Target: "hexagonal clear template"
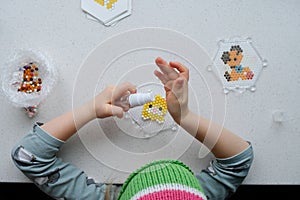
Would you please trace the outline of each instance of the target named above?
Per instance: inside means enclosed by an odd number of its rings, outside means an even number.
[[[245,91],[245,89],[250,89],[251,91],[255,91],[255,84],[263,67],[265,67],[267,64],[266,60],[262,59],[262,58],[258,52],[254,47],[250,38],[244,39],[238,38],[234,38],[226,41],[224,40],[219,41],[219,45],[217,53],[213,60],[213,66],[219,78],[223,85],[224,92],[227,93],[232,90]]]
[[[95,18],[105,25],[110,25],[117,19],[118,21],[125,17],[126,17],[131,14],[131,0],[81,0],[81,6],[83,11]]]

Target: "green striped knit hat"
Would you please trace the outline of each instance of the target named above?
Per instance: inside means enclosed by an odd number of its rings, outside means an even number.
[[[132,173],[128,178],[123,185],[118,197],[118,200],[185,200],[206,200],[203,190],[199,182],[195,177],[192,171],[186,165],[179,161],[175,160],[161,160],[159,161],[155,161],[144,166]]]

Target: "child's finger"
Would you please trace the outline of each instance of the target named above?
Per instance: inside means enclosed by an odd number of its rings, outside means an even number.
[[[125,95],[130,92],[131,93],[136,93],[136,86],[135,86],[132,84],[128,82],[126,82],[124,83],[119,85],[114,89],[113,94],[113,99],[119,98]]]
[[[168,63],[161,58],[159,56],[155,61],[158,67],[159,67],[163,74],[165,74],[169,79],[173,79],[172,80],[177,78],[178,77],[178,73],[171,67],[170,67]]]
[[[154,73],[156,76],[156,78],[157,76],[159,80],[160,78],[160,81],[164,84],[168,81],[165,77],[164,74],[163,74],[157,70],[155,70]]]
[[[117,116],[118,118],[122,118],[123,116],[123,109],[120,107],[112,105],[106,105],[110,107],[108,110],[109,110],[109,113],[107,113],[111,116]]]
[[[125,83],[121,85],[123,86],[125,90],[127,90],[131,93],[136,93],[136,86],[128,82]]]
[[[155,60],[156,64],[159,65],[168,65],[168,63],[160,57],[157,57]]]
[[[177,62],[170,62],[169,65],[170,63],[170,67],[177,69],[181,75],[182,74],[186,79],[187,80],[189,80],[189,69],[182,64],[183,63]]]

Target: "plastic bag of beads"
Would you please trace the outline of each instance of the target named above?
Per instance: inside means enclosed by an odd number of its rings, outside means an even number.
[[[30,118],[35,116],[37,112],[38,108],[40,104],[49,94],[57,81],[56,69],[54,67],[51,63],[48,57],[41,53],[33,50],[18,50],[2,67],[1,79],[2,83],[2,93],[11,104],[16,107],[22,108],[27,114]]]

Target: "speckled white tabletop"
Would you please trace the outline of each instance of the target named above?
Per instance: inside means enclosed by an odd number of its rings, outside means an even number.
[[[213,108],[217,114],[216,118],[223,120],[226,127],[252,142],[255,154],[254,163],[244,183],[249,184],[300,184],[300,158],[299,103],[300,67],[298,63],[300,26],[299,1],[226,1],[165,1],[161,0],[147,1],[132,1],[132,14],[111,27],[107,27],[86,17],[80,7],[80,1],[36,1],[30,0],[24,1],[12,0],[1,2],[0,13],[0,61],[1,67],[6,64],[7,59],[19,49],[31,49],[45,53],[51,58],[59,73],[57,84],[49,96],[41,103],[37,116],[31,119],[27,117],[21,109],[14,107],[0,94],[1,107],[0,134],[1,138],[0,153],[0,182],[29,182],[27,178],[16,169],[11,160],[10,151],[16,141],[29,131],[35,121],[44,122],[72,108],[72,103],[79,103],[85,99],[89,91],[81,88],[89,88],[87,80],[91,79],[92,89],[103,87],[102,83],[115,83],[121,80],[133,81],[141,85],[143,81],[152,81],[152,73],[142,68],[147,65],[153,65],[153,59],[156,55],[171,59],[180,59],[179,55],[171,52],[179,53],[196,65],[192,70],[191,77],[194,95],[198,101],[198,113],[211,118]],[[169,135],[154,137],[150,140],[138,139],[131,140],[124,136],[118,137],[116,123],[112,121],[100,121],[100,125],[105,124],[102,128],[106,135],[112,130],[116,130],[107,137],[112,144],[132,154],[125,161],[123,156],[113,151],[107,142],[101,141],[102,150],[91,150],[91,141],[100,136],[95,133],[99,121],[94,121],[83,128],[81,132],[70,139],[63,147],[59,156],[81,168],[90,176],[99,181],[123,182],[131,170],[148,160],[158,158],[162,155],[152,153],[158,148],[165,147],[170,139]],[[262,71],[256,85],[256,92],[251,92],[223,94],[222,85],[212,73],[207,71],[206,66],[208,60],[213,58],[218,48],[217,43],[220,39],[226,39],[234,36],[251,37],[260,54],[268,60],[268,67]],[[173,139],[182,143],[173,143],[163,150],[165,156],[178,158],[189,164],[196,173],[208,165],[211,155],[199,158],[199,150],[201,145],[186,135]],[[156,37],[157,44],[145,44],[140,51],[125,52],[132,49],[125,43],[109,40],[112,36],[147,27],[155,27],[177,33],[168,44],[165,36]],[[97,49],[107,57],[106,63],[99,63],[99,73],[91,73],[85,70],[96,70],[82,67],[94,62],[90,53]],[[122,62],[126,72],[133,66],[138,68],[135,72],[137,76],[131,76],[113,68]],[[145,38],[131,38],[133,47],[138,41],[147,40],[151,33],[146,31]],[[284,115],[280,123],[273,119],[275,110]],[[202,47],[198,52],[186,41],[193,41]],[[119,55],[109,70],[105,70],[108,63]],[[99,47],[99,43],[107,42],[109,48]],[[82,83],[78,81],[78,74],[83,74]],[[210,106],[210,96],[214,97],[214,104]],[[183,38],[176,41],[177,36]],[[106,125],[111,123],[112,129]],[[202,85],[204,79],[207,85]],[[199,57],[204,60],[201,64]],[[168,50],[163,52],[164,46]],[[181,147],[188,144],[188,148]],[[133,157],[136,152],[139,156]],[[140,155],[146,152],[145,157]]]

